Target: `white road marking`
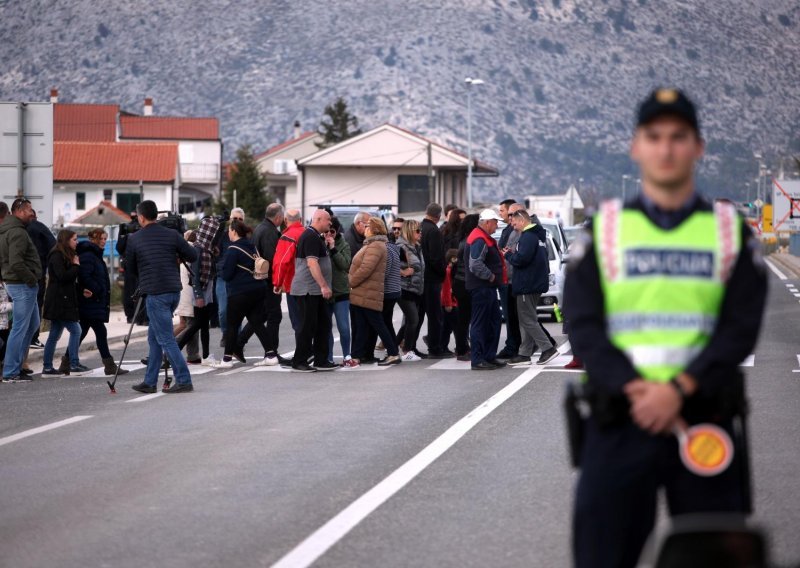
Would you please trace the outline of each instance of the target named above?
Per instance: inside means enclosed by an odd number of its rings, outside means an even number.
[[[799,368],[800,366],[800,354],[798,354],[797,357],[798,363]],[[792,370],[793,373],[800,373],[800,368],[798,369]]]
[[[94,417],[90,415],[83,416],[75,416],[71,418],[39,427],[28,430],[9,436],[0,439],[0,446],[2,446],[31,436],[51,430],[88,419]]]
[[[471,370],[471,361],[459,361],[455,358],[447,358],[449,359],[444,359],[432,364],[427,367],[428,370]]]
[[[131,399],[124,401],[127,403],[132,403],[143,402],[151,400],[166,395],[162,392],[157,392],[155,393],[149,394],[141,396]]]
[[[544,369],[540,367],[526,370],[513,381],[457,422],[425,448],[327,522],[275,563],[271,568],[304,568],[311,565],[369,515],[409,483],[494,410],[524,387]]]
[[[786,280],[788,279],[786,275],[781,272],[770,260],[766,259],[764,259],[766,264],[778,278],[782,280]]]
[[[796,297],[800,297],[800,293],[794,293],[792,294]]]
[[[557,349],[561,355],[565,355],[569,353],[571,350],[571,346],[569,341],[567,340],[560,346]]]
[[[754,365],[755,359],[755,355],[751,354],[742,361],[739,366],[742,367],[753,367]]]

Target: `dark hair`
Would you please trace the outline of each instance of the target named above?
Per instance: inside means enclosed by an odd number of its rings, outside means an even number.
[[[427,205],[425,213],[426,213],[426,216],[433,217],[441,217],[442,211],[442,206],[436,203],[431,203]]]
[[[401,223],[405,222],[405,219],[401,217],[398,217],[394,219],[392,223]]]
[[[230,222],[230,230],[232,230],[241,238],[245,238],[249,236],[253,231],[253,230],[242,221],[237,220],[239,219],[235,219]]]
[[[91,230],[90,230],[87,235],[90,240],[95,240],[100,239],[102,235],[107,234],[105,230],[101,228],[95,228]]]
[[[155,221],[158,216],[158,210],[157,206],[154,201],[150,200],[146,200],[139,203],[136,207],[137,215],[149,221]]]
[[[457,259],[458,255],[458,250],[453,248],[449,249],[448,249],[445,255],[446,264],[450,263],[453,258]]]
[[[459,241],[466,239],[471,232],[478,226],[479,214],[468,214],[463,220],[461,226],[459,234]]]
[[[501,201],[499,205],[504,205],[507,207],[516,203],[517,203],[515,199],[511,198],[509,198],[502,201]]]
[[[69,241],[77,234],[73,231],[66,229],[61,229],[57,235],[56,244],[51,251],[58,251],[69,263],[77,255],[76,251],[69,246]]]
[[[11,211],[13,213],[23,208],[25,204],[30,204],[31,202],[27,199],[23,197],[18,197],[12,202]]]
[[[9,212],[9,208],[8,206],[5,202],[1,201],[0,202],[0,219],[1,219],[7,216]]]
[[[444,206],[444,213],[445,217],[449,216],[449,213],[453,210],[457,208],[457,205],[451,203]]]
[[[460,215],[466,211],[457,208],[450,211],[447,221],[443,228],[443,236],[445,237],[458,236],[462,222]]]
[[[337,234],[341,232],[342,231],[342,227],[341,223],[336,216],[332,216],[331,219],[331,229],[335,231]]]

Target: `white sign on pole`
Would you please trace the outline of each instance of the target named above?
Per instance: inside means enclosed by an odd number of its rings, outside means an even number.
[[[776,232],[800,232],[800,181],[794,180],[772,180],[773,197],[773,230]]]
[[[10,206],[12,201],[21,193],[30,200],[39,220],[50,227],[53,223],[53,105],[49,103],[0,102],[0,198]]]

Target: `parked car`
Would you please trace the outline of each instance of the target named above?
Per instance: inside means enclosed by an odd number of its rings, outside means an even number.
[[[314,207],[325,208],[330,208],[341,224],[345,232],[352,224],[357,213],[361,211],[366,211],[372,216],[381,218],[389,228],[396,216],[390,205],[382,205],[378,206],[374,205],[338,204],[315,204]]]
[[[555,305],[563,306],[563,298],[566,264],[567,260],[566,255],[557,247],[552,235],[548,230],[547,244],[546,242],[550,269],[549,282],[549,291],[540,297],[536,312],[550,315],[555,321]]]

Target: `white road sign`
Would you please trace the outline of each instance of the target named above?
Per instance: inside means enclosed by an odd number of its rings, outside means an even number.
[[[773,180],[772,184],[773,192],[773,225],[774,231],[779,232],[779,231],[800,232],[800,181],[796,180]]]
[[[49,103],[0,102],[0,198],[10,206],[20,191],[30,200],[40,221],[49,226],[53,223],[52,207],[53,201],[53,105]],[[20,145],[20,125],[22,129],[22,140]]]

